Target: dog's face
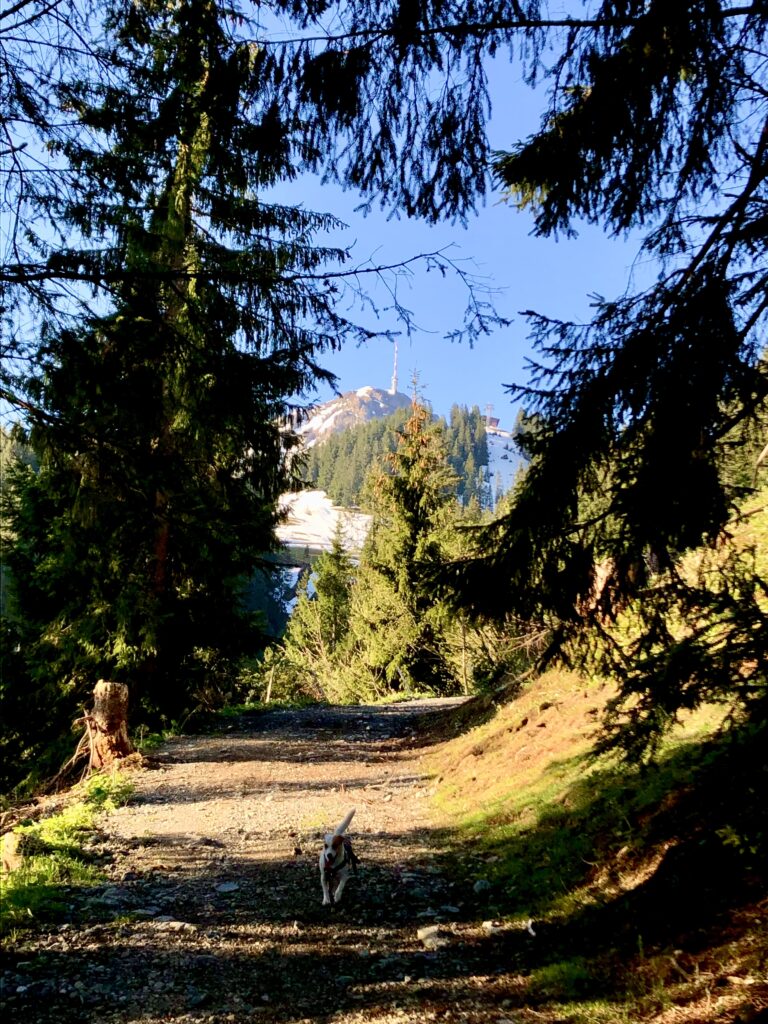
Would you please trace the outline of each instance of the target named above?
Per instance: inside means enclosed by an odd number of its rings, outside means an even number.
[[[341,850],[343,843],[343,837],[330,833],[325,835],[325,839],[323,853],[323,859],[325,866],[329,868],[334,865]]]

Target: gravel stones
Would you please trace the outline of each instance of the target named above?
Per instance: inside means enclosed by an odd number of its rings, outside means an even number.
[[[101,839],[109,881],[96,889],[70,888],[62,917],[18,934],[0,974],[8,1019],[33,1024],[156,1024],[208,1024],[332,1020],[336,1024],[402,1024],[430,1019],[474,1021],[467,1009],[481,990],[494,1000],[497,981],[475,982],[488,970],[488,947],[501,946],[504,938],[481,944],[481,930],[461,921],[463,909],[434,859],[442,852],[431,847],[429,800],[414,799],[429,786],[411,737],[413,716],[423,714],[424,703],[409,711],[329,709],[276,713],[252,719],[227,736],[224,752],[221,737],[180,738],[169,743],[162,768],[134,775],[140,802],[104,818]],[[351,831],[361,863],[338,906],[322,907],[317,867],[318,835],[335,826],[352,806],[357,810]]]

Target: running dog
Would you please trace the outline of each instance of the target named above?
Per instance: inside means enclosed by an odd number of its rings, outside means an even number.
[[[323,895],[323,905],[333,904],[339,901],[350,874],[356,874],[358,859],[353,851],[351,841],[344,834],[355,813],[355,809],[352,809],[333,833],[326,834],[323,848],[320,853],[319,860],[320,877]]]

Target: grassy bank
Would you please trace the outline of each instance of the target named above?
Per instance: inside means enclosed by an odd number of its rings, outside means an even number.
[[[116,775],[95,775],[71,790],[72,801],[58,813],[40,819],[19,824],[13,830],[13,835],[18,838],[17,854],[20,864],[0,878],[0,934],[6,934],[38,920],[54,920],[63,910],[62,886],[91,885],[100,881],[100,872],[91,862],[85,847],[89,837],[95,830],[99,814],[127,802],[132,792],[132,785],[124,776]]]
[[[609,689],[563,673],[549,673],[483,725],[439,748],[431,760],[439,781],[437,798],[452,870],[465,877],[465,890],[481,915],[495,922],[495,942],[522,931],[529,937],[521,961],[520,1006],[547,1011],[563,1021],[606,1024],[628,1021],[749,1021],[768,1006],[768,937],[765,930],[767,854],[765,732],[748,731],[717,737],[723,714],[711,709],[690,716],[669,739],[656,764],[637,768],[589,755]]]

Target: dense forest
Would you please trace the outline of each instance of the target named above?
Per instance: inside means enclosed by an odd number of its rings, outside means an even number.
[[[603,742],[638,760],[651,752],[680,713],[710,702],[724,703],[738,728],[762,728],[768,705],[765,537],[746,530],[765,498],[768,147],[764,2],[596,2],[557,18],[536,2],[325,3],[112,2],[22,0],[0,13],[2,403],[9,430],[34,460],[7,458],[3,473],[3,789],[35,784],[61,764],[98,678],[127,687],[131,727],[161,728],[240,698],[257,665],[293,658],[298,689],[313,614],[324,612],[324,568],[281,648],[269,646],[263,620],[244,602],[244,589],[274,549],[279,495],[296,486],[295,436],[279,428],[329,375],[323,355],[333,349],[417,328],[403,304],[393,301],[396,329],[356,316],[369,272],[332,243],[335,217],[274,199],[274,187],[316,172],[391,214],[435,223],[465,220],[492,188],[500,197],[499,232],[517,207],[530,211],[537,235],[570,234],[585,222],[613,234],[642,231],[642,255],[657,271],[649,287],[595,300],[590,322],[566,322],[526,311],[535,357],[510,395],[524,406],[526,472],[492,517],[481,479],[482,441],[468,422],[454,451],[415,406],[370,485],[376,519],[369,550],[319,639],[348,644],[361,671],[350,680],[332,664],[333,699],[393,692],[473,690],[505,664],[520,673],[560,661],[616,681],[617,695],[604,724]],[[542,119],[533,134],[492,152],[487,131],[490,58],[512,62],[522,83],[540,90]],[[464,342],[508,328],[481,287],[443,252],[422,259],[462,289],[467,309],[448,337]],[[350,575],[343,551],[335,550],[327,584]]]
[[[309,450],[305,477],[312,486],[325,490],[336,504],[348,507],[364,505],[364,487],[369,468],[387,452],[393,452],[397,443],[397,432],[403,428],[409,417],[408,410],[400,410],[393,414],[332,435]],[[492,507],[492,489],[488,471],[489,458],[485,430],[485,420],[476,406],[470,410],[463,406],[453,405],[448,423],[441,417],[436,423],[442,434],[449,463],[457,479],[457,497],[464,505],[474,501],[484,510]]]

